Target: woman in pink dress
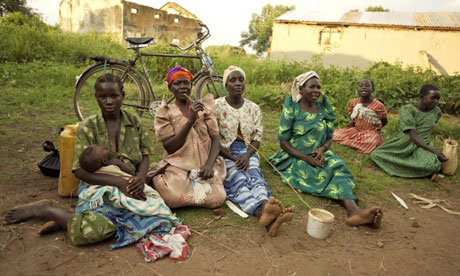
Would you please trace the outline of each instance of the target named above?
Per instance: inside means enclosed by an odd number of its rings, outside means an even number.
[[[380,132],[381,128],[387,123],[387,112],[383,103],[373,97],[374,85],[372,81],[368,79],[362,79],[359,84],[358,89],[358,93],[360,97],[350,100],[348,107],[348,112],[350,115],[351,121],[346,128],[338,129],[333,132],[333,141],[337,142],[343,145],[358,149],[359,152],[364,153],[370,153],[378,146],[382,144],[383,142]]]

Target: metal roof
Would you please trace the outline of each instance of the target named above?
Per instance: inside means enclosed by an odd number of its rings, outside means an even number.
[[[350,25],[390,26],[417,28],[424,28],[449,29],[460,30],[460,12],[360,12],[352,11],[342,14],[327,12],[312,12],[298,11],[294,10],[294,11],[284,14],[274,20],[277,21],[323,23],[328,23]]]

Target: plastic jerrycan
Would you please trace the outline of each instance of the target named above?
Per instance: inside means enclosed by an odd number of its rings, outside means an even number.
[[[66,125],[60,135],[60,171],[58,187],[58,194],[61,196],[77,196],[79,180],[76,178],[72,172],[72,168],[74,155],[74,150],[76,134],[78,123],[76,124]]]

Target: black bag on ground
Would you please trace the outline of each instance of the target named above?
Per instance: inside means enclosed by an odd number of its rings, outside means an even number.
[[[60,169],[59,151],[56,149],[53,143],[49,141],[45,141],[42,145],[43,146],[43,150],[47,152],[52,152],[43,159],[42,160],[38,162],[38,166],[43,175],[53,177],[59,177]]]

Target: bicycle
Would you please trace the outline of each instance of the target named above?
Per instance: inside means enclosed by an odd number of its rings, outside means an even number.
[[[206,30],[203,34],[200,32],[196,40],[183,48],[174,43],[168,44],[184,52],[194,48],[197,55],[152,53],[141,52],[140,49],[154,44],[154,37],[149,37],[135,38],[129,37],[125,39],[127,43],[127,49],[135,51],[135,56],[133,60],[121,58],[102,56],[90,56],[89,58],[96,62],[87,68],[76,78],[74,98],[74,107],[76,115],[80,121],[88,116],[96,113],[99,109],[94,94],[94,85],[97,78],[103,74],[108,72],[120,76],[123,82],[125,94],[123,104],[125,109],[133,109],[140,117],[147,109],[153,119],[157,107],[162,103],[157,99],[143,57],[186,58],[195,58],[200,60],[201,65],[201,69],[193,75],[193,82],[195,99],[201,99],[205,93],[213,93],[216,98],[226,94],[222,79],[216,72],[209,56],[203,49],[201,44],[211,36],[209,29],[206,25],[200,22],[199,25]],[[142,72],[136,69],[136,64],[138,60],[142,67]],[[167,101],[169,102],[174,98],[171,98]],[[149,101],[153,99],[152,103]]]

